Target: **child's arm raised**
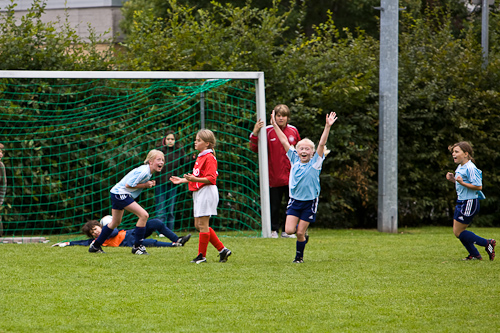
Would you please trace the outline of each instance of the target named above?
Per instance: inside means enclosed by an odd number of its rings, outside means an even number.
[[[318,145],[317,154],[321,157],[322,157],[324,153],[325,147],[329,134],[330,129],[333,124],[337,119],[336,113],[335,112],[331,112],[331,113],[326,115],[326,122],[324,130],[322,134]]]
[[[285,150],[285,152],[288,152],[290,145],[286,136],[281,129],[277,124],[275,118],[275,112],[273,109],[271,116],[271,123],[273,126],[277,135]]]

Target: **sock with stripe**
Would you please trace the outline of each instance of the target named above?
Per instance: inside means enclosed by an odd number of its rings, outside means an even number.
[[[301,241],[297,241],[296,244],[296,258],[303,258],[304,254],[305,247],[306,245],[306,241],[300,242]]]

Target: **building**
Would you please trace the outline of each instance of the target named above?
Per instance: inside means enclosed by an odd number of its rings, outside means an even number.
[[[58,16],[64,22],[66,13],[70,22],[73,26],[80,37],[84,40],[89,37],[88,25],[89,23],[98,35],[103,34],[109,30],[109,34],[102,36],[105,38],[115,37],[118,42],[123,41],[123,36],[120,31],[119,24],[123,17],[121,11],[122,3],[128,0],[45,0],[46,5],[44,14],[41,21],[48,22],[55,22],[59,21]],[[16,0],[17,5],[15,8],[16,16],[22,17],[27,13],[28,9],[32,6],[33,0]],[[5,11],[5,8],[12,2],[9,0],[0,0],[0,11]]]

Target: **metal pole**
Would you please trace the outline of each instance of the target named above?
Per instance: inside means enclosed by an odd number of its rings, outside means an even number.
[[[201,129],[205,129],[205,94],[206,93],[202,92],[200,94],[200,117]]]
[[[484,68],[488,65],[488,61],[489,39],[489,4],[490,0],[482,0],[482,25],[481,42],[483,54],[483,68]]]
[[[396,233],[398,228],[398,168],[397,164],[398,154],[398,133],[397,129],[398,119],[398,53],[399,9],[398,0],[381,0],[381,9],[380,24],[381,28],[380,35],[380,61],[379,94],[379,150],[378,205],[378,231]]]
[[[261,118],[264,122],[264,128],[260,130],[259,134],[258,147],[259,152],[258,156],[260,175],[259,180],[261,205],[262,227],[262,238],[271,238],[271,225],[270,204],[269,181],[268,161],[267,138],[267,133],[265,129],[266,125],[265,94],[264,73],[260,74],[257,82],[256,97],[257,119]]]

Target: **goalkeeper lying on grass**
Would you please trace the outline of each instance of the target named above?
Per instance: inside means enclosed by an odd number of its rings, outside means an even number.
[[[191,234],[180,237],[176,235],[173,231],[168,228],[159,219],[151,219],[147,221],[146,226],[145,238],[142,244],[147,247],[174,247],[183,246],[190,239]],[[101,234],[102,228],[101,224],[97,220],[92,220],[83,225],[82,232],[90,238],[85,240],[55,243],[52,247],[58,246],[60,247],[80,245],[83,246],[88,246]],[[102,245],[112,247],[116,247],[120,246],[125,247],[133,247],[135,239],[135,229],[126,230],[114,229],[112,233]],[[173,242],[161,242],[154,239],[146,239],[156,231],[165,236]]]

